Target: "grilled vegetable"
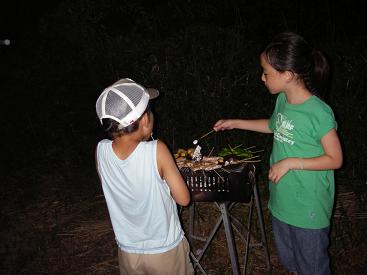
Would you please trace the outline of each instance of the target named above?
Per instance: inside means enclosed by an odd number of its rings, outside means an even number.
[[[228,157],[245,158],[249,158],[253,156],[252,152],[246,149],[242,148],[238,146],[238,147],[233,148],[229,147],[223,148],[218,154],[218,156],[224,157]]]

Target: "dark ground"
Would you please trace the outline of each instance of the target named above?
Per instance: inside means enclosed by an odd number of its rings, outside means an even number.
[[[69,190],[61,190],[56,187],[46,191],[40,186],[40,192],[36,198],[23,204],[17,201],[16,206],[3,207],[1,211],[0,252],[2,259],[0,266],[1,274],[118,274],[117,252],[105,202],[100,190],[93,194],[86,190],[84,195],[72,196],[65,195]],[[366,219],[362,215],[358,201],[366,202],[366,194],[357,195],[341,185],[333,221],[330,250],[334,275],[360,275],[366,260],[367,246],[360,232],[366,228]],[[232,274],[223,227],[221,227],[202,262],[208,273],[213,275],[226,274]],[[258,184],[261,198],[273,274],[287,274],[278,262],[271,233],[271,224],[269,220],[269,214],[266,208],[267,192],[263,181],[259,179]],[[195,225],[196,235],[205,236],[215,220],[219,213],[212,203],[199,203]],[[254,247],[249,256],[247,274],[267,274],[263,250]],[[51,181],[55,187],[64,179],[53,172],[34,176],[38,178],[41,185],[49,186]],[[231,212],[245,223],[248,209],[245,205],[237,204]],[[243,243],[235,233],[240,264],[243,263]],[[252,224],[253,241],[259,237],[259,232],[256,213]],[[181,215],[184,228],[188,228],[188,208],[184,208]],[[98,188],[98,180],[94,172],[90,171],[88,181]],[[198,242],[194,242],[194,251],[199,248]],[[79,184],[83,184],[84,179],[79,176]],[[340,209],[347,209],[348,213],[340,212]],[[78,184],[78,180],[73,183]]]

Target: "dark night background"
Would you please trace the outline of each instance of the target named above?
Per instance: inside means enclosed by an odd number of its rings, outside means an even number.
[[[331,91],[327,101],[333,108],[338,121],[338,131],[343,144],[345,163],[336,174],[337,189],[351,195],[356,202],[353,209],[359,213],[366,210],[367,168],[366,78],[367,50],[366,12],[360,1],[234,1],[119,1],[115,0],[51,1],[47,2],[18,0],[0,8],[0,39],[11,39],[11,46],[0,45],[1,83],[1,115],[2,141],[1,198],[2,239],[13,234],[10,241],[0,247],[0,255],[14,255],[14,259],[5,261],[2,267],[6,274],[25,272],[36,266],[28,256],[47,248],[40,247],[29,233],[25,240],[29,248],[21,252],[15,248],[21,244],[23,231],[18,228],[16,214],[41,204],[51,209],[54,202],[72,205],[90,200],[102,194],[94,166],[94,149],[97,142],[104,136],[95,114],[95,100],[105,87],[122,77],[129,77],[147,86],[158,88],[162,92],[155,107],[156,115],[155,136],[165,141],[174,151],[181,147],[186,149],[197,136],[208,131],[218,118],[235,117],[251,118],[270,117],[275,98],[268,93],[260,81],[259,52],[274,35],[285,30],[297,31],[316,47],[326,52],[332,61],[333,70]],[[209,136],[204,147],[244,144],[264,149],[259,174],[259,181],[265,179],[272,137],[251,133],[234,131]],[[367,226],[364,217],[357,233],[346,231],[350,239],[357,244],[359,239],[365,240]],[[363,263],[357,262],[355,270],[361,270]],[[18,264],[18,269],[9,266]],[[334,270],[345,270],[339,266]]]

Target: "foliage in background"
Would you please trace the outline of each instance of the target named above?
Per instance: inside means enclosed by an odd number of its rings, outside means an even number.
[[[95,100],[103,88],[122,77],[129,77],[145,85],[158,88],[161,92],[160,98],[156,100],[156,118],[155,137],[163,139],[173,149],[191,147],[194,139],[211,129],[214,122],[221,118],[261,118],[270,116],[275,98],[268,93],[260,79],[259,53],[272,36],[287,29],[298,30],[322,49],[327,51],[334,63],[333,86],[329,101],[336,114],[345,154],[345,165],[338,173],[363,185],[366,180],[367,155],[366,94],[366,37],[356,37],[354,43],[348,41],[348,32],[354,34],[347,19],[335,20],[343,10],[343,4],[320,1],[315,8],[300,1],[278,1],[249,3],[242,2],[218,2],[208,3],[201,1],[183,2],[175,1],[146,4],[138,1],[97,0],[63,1],[43,15],[39,21],[39,45],[28,48],[26,43],[13,58],[14,65],[10,89],[25,99],[24,103],[17,103],[17,108],[21,108],[21,120],[34,146],[28,147],[15,136],[20,148],[37,158],[64,159],[65,169],[69,171],[71,163],[76,166],[86,161],[93,166],[93,152],[95,144],[103,135],[99,127],[94,108]],[[264,148],[263,166],[267,166],[268,155],[271,149],[271,136],[242,131],[231,131],[212,135],[203,141],[206,149],[242,144]],[[32,57],[26,66],[20,65],[24,53]],[[361,19],[357,12],[349,12],[357,22]],[[302,19],[312,15],[316,19],[312,22]]]

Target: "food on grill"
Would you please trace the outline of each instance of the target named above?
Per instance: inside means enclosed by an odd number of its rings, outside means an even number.
[[[240,146],[224,148],[219,152],[217,156],[203,156],[199,158],[195,157],[195,148],[190,148],[186,150],[181,148],[174,154],[177,165],[179,169],[186,167],[190,168],[193,171],[203,170],[208,171],[217,169],[225,167],[230,165],[234,165],[247,162],[259,162],[258,155],[255,156],[254,153],[262,151],[263,150],[253,152],[248,149],[256,147],[255,146],[245,149],[240,147],[243,145],[238,145]],[[198,149],[198,145],[196,149]]]
[[[193,154],[195,150],[194,148],[190,148],[186,150],[181,148],[179,149],[178,149],[176,153],[175,152],[174,156],[176,159],[180,157],[187,157],[192,158]]]
[[[212,157],[204,156],[200,161],[196,161],[190,158],[178,156],[176,160],[177,165],[180,169],[184,167],[189,167],[192,171],[203,170],[212,170],[216,169],[221,168],[224,163],[223,157]],[[176,152],[175,156],[180,154],[178,154]]]
[[[187,154],[191,157],[192,157],[195,151],[195,148],[190,148],[187,150]]]
[[[227,201],[244,202],[248,203],[251,199],[252,195],[252,188],[255,179],[254,175],[255,167],[253,163],[260,162],[259,155],[254,154],[264,150],[254,151],[250,151],[254,146],[244,149],[239,147],[243,146],[241,145],[234,147],[229,146],[219,151],[219,154],[215,155],[213,146],[209,153],[205,152],[206,155],[196,158],[195,150],[201,149],[199,145],[195,148],[190,148],[186,150],[181,148],[174,154],[176,163],[190,191],[193,201],[201,201],[205,202],[210,201]]]
[[[247,149],[243,148],[242,148],[239,146],[238,146],[234,148],[229,147],[223,148],[218,154],[218,156],[227,157],[232,156],[230,157],[239,158],[249,158],[253,156],[252,152]]]
[[[199,145],[197,145],[193,154],[192,157],[193,160],[198,162],[201,161],[202,157],[201,150],[201,146]]]
[[[186,161],[186,158],[181,156],[176,158],[175,157],[176,163],[177,163]]]
[[[223,164],[223,157],[217,156],[213,157],[205,156],[201,159],[205,162],[205,161],[210,162],[219,162],[217,163],[222,162]]]

